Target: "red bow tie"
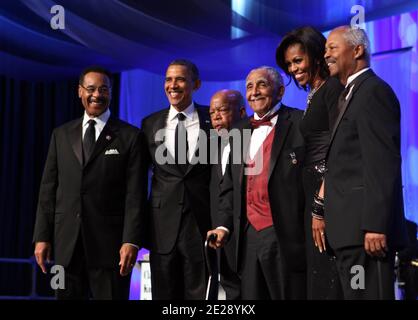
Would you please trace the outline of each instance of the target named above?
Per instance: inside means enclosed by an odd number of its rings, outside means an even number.
[[[264,125],[268,126],[272,126],[273,125],[271,121],[271,119],[275,117],[278,113],[278,111],[276,111],[276,112],[259,120],[254,119],[254,117],[250,118],[250,122],[253,128],[255,129],[259,127]]]

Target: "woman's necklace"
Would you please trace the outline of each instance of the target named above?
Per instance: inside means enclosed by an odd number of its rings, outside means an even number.
[[[320,89],[325,82],[323,79],[318,85],[311,89],[307,97],[307,106],[304,112],[305,115],[311,105],[311,101],[316,92]]]

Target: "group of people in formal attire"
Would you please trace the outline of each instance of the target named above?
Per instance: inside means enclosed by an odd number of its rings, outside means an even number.
[[[149,248],[153,300],[204,299],[208,277],[205,256],[205,240],[218,251],[220,282],[228,300],[252,299],[394,299],[394,253],[406,243],[402,193],[400,141],[400,105],[392,89],[370,69],[370,42],[362,29],[343,26],[332,30],[327,39],[312,27],[298,28],[285,35],[276,50],[276,63],[298,88],[309,91],[305,111],[283,105],[285,83],[277,68],[262,66],[249,71],[245,83],[245,97],[254,114],[251,118],[246,115],[244,98],[239,91],[226,89],[217,92],[211,97],[209,109],[194,102],[193,94],[201,85],[198,68],[191,61],[179,59],[169,63],[163,85],[170,106],[145,117],[139,129],[114,117],[109,110],[112,84],[109,72],[99,67],[86,68],[80,75],[78,93],[85,110],[83,117],[58,127],[53,131],[40,189],[34,236],[36,260],[44,273],[50,260],[65,267],[65,289],[57,289],[57,299],[128,299],[130,276],[140,248]]]

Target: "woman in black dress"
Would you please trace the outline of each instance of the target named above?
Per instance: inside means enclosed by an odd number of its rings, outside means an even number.
[[[309,90],[306,109],[300,128],[306,144],[306,153],[303,174],[303,178],[306,200],[305,218],[307,251],[308,274],[307,293],[308,299],[342,299],[340,284],[338,278],[334,256],[327,245],[325,233],[325,224],[323,217],[312,215],[312,205],[314,197],[321,185],[325,168],[325,159],[329,143],[330,136],[337,113],[338,98],[343,88],[338,80],[329,76],[329,72],[324,59],[324,53],[326,38],[319,32],[311,27],[304,27],[292,31],[283,38],[276,51],[276,61],[288,76],[292,78],[300,89]]]

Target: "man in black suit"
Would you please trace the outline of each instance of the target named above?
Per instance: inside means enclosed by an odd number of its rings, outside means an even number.
[[[284,91],[282,76],[272,67],[261,67],[251,71],[246,80],[246,96],[254,115],[251,119],[245,119],[237,125],[239,136],[234,128],[230,133],[231,152],[229,162],[221,186],[219,217],[219,227],[208,232],[208,237],[213,233],[217,235],[216,241],[209,242],[212,247],[222,247],[227,239],[229,233],[234,233],[237,251],[237,268],[241,278],[241,299],[306,299],[306,272],[304,226],[303,218],[304,202],[301,171],[304,151],[303,139],[299,131],[299,123],[303,115],[302,111],[284,106],[281,102]]]
[[[397,247],[404,244],[406,239],[402,191],[400,141],[400,106],[397,98],[390,86],[376,75],[370,68],[370,47],[366,32],[345,26],[334,29],[327,38],[325,58],[332,76],[337,76],[346,88],[343,92],[338,105],[339,114],[331,136],[331,141],[327,159],[327,171],[325,177],[325,207],[326,237],[335,253],[339,275],[343,288],[345,299],[394,299],[394,254]]]
[[[65,267],[65,289],[57,289],[56,294],[58,299],[129,299],[130,272],[136,261],[140,237],[141,213],[146,191],[146,169],[143,157],[144,153],[143,140],[138,129],[120,120],[110,117],[109,105],[111,100],[111,74],[103,68],[91,67],[84,70],[80,77],[78,93],[85,110],[84,116],[54,129],[52,136],[41,184],[34,235],[36,261],[46,274],[46,261],[51,260],[51,248],[54,248],[55,264]]]
[[[229,141],[227,132],[241,119],[246,118],[245,102],[240,92],[235,90],[222,90],[215,93],[211,98],[209,112],[211,120],[212,126],[219,134],[218,153],[218,160],[212,167],[210,190],[211,198],[211,208],[212,226],[215,227],[219,225],[218,217],[220,185],[226,166],[230,151]],[[219,272],[221,276],[220,282],[225,292],[227,300],[236,300],[240,298],[240,279],[236,272],[235,251],[235,247],[234,234],[232,234],[230,239],[224,248],[220,249],[218,254],[219,264]]]
[[[147,215],[149,236],[149,240],[152,292],[153,299],[204,299],[207,279],[204,255],[204,243],[206,232],[211,227],[210,210],[210,167],[207,150],[210,125],[208,108],[199,106],[193,102],[192,95],[200,86],[198,69],[192,62],[185,60],[175,60],[168,66],[165,79],[165,92],[170,104],[169,108],[154,113],[144,119],[142,123],[152,167],[152,184]]]

